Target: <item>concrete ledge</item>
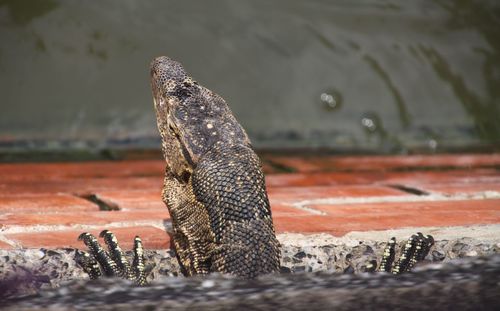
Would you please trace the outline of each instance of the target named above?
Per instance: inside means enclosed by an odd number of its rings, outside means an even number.
[[[372,260],[376,260],[379,264],[386,242],[367,232],[367,237],[376,238],[363,240],[353,236],[340,238],[325,234],[314,235],[292,234],[283,234],[278,236],[281,244],[282,257],[281,262],[281,273],[315,272],[344,273],[359,273]],[[88,279],[88,277],[76,263],[74,259],[76,250],[72,248],[64,249],[22,249],[0,250],[0,281],[20,277],[28,281],[18,284],[20,293],[35,293],[41,290],[59,287],[63,282],[76,279]],[[500,252],[500,235],[489,236],[485,239],[478,239],[479,235],[474,238],[454,238],[443,240],[438,240],[427,257],[425,262],[447,262],[454,259],[490,255]],[[172,277],[182,276],[174,253],[170,250],[147,250],[146,255],[147,264],[151,272],[149,280],[154,279],[158,281]],[[486,230],[487,226],[480,228],[467,228],[471,232]],[[403,239],[398,239],[400,249],[406,241],[407,236]],[[462,228],[448,228],[448,232],[456,232]],[[383,232],[382,236],[395,232]],[[405,230],[396,235],[406,234]],[[130,263],[132,254],[128,252]]]

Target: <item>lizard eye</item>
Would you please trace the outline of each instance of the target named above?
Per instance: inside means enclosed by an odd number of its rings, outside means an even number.
[[[173,113],[176,119],[179,120],[187,121],[188,119],[188,114],[186,110],[182,107],[178,107],[180,108],[176,109],[174,113]]]

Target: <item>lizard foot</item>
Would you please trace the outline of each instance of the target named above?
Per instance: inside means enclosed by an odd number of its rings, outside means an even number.
[[[142,286],[147,284],[147,275],[145,269],[145,264],[144,253],[141,239],[137,235],[135,238],[133,251],[134,253],[132,265],[130,265],[125,255],[121,249],[115,236],[111,231],[105,230],[98,235],[105,240],[104,241],[108,248],[108,251],[104,250],[94,235],[86,232],[81,234],[77,239],[84,242],[89,249],[90,253],[84,251],[78,250],[75,258],[77,262],[89,276],[92,279],[96,279],[103,275],[108,276],[119,276],[126,279],[134,281],[137,285]]]
[[[376,270],[376,264],[371,264],[367,267],[367,271],[389,272],[393,274],[399,274],[405,272],[411,271],[415,264],[423,260],[428,254],[430,249],[434,244],[434,238],[430,235],[425,236],[419,232],[410,237],[402,249],[399,259],[395,262],[395,254],[396,240],[394,237],[390,239],[384,250],[379,267]]]

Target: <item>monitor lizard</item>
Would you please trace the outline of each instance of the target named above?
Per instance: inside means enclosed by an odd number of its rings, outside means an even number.
[[[249,137],[234,116],[223,98],[199,84],[188,75],[180,63],[162,55],[154,59],[150,65],[151,85],[158,128],[162,139],[162,151],[167,164],[165,174],[162,196],[171,216],[173,231],[173,245],[183,273],[187,276],[216,272],[232,274],[244,278],[254,278],[261,275],[280,271],[280,248],[275,233],[264,177],[259,158],[253,150]],[[81,234],[79,238],[89,247],[91,254],[80,251],[78,260],[92,279],[101,275],[100,265],[105,275],[119,275],[132,280],[141,285],[146,283],[141,238],[136,237],[134,251],[134,264],[130,267],[113,234],[105,229],[101,234],[109,248],[109,254],[101,247],[94,236],[88,233]],[[433,242],[432,237],[418,234],[410,238],[399,260],[395,262],[394,253],[395,240],[391,240],[385,251],[379,270],[400,273],[411,269],[415,263],[424,258]]]

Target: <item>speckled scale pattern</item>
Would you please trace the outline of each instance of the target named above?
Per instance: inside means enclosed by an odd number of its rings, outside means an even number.
[[[394,261],[395,257],[395,252],[396,240],[393,236],[389,241],[384,249],[383,256],[381,260],[381,262],[379,266],[378,271],[383,272],[390,272],[391,270],[391,266]]]
[[[227,272],[241,276],[252,278],[258,275],[273,272],[279,270],[279,245],[275,237],[268,198],[266,193],[264,176],[260,167],[260,161],[253,151],[249,147],[242,145],[217,145],[202,158],[193,174],[192,179],[194,193],[198,201],[206,207],[210,221],[210,225],[215,237],[215,251],[213,256],[212,271]]]
[[[86,232],[81,234],[77,239],[82,240],[89,249],[96,260],[100,263],[103,271],[106,276],[115,276],[120,275],[120,271],[118,267],[116,262],[112,259],[108,252],[105,251],[94,236],[91,234]]]
[[[134,254],[132,268],[125,255],[122,251],[115,235],[110,230],[103,230],[99,236],[103,238],[110,252],[105,251],[95,237],[91,234],[86,232],[81,234],[78,238],[86,244],[90,251],[90,254],[83,251],[77,251],[76,256],[76,260],[91,279],[97,279],[102,275],[101,268],[106,276],[119,276],[125,279],[133,281],[136,285],[143,286],[147,284],[147,276],[145,271],[144,256],[144,252],[141,240],[137,235],[134,240]]]
[[[220,234],[227,221],[233,221],[261,219],[271,214],[268,198],[266,192],[263,173],[260,169],[260,163],[254,152],[248,147],[239,145],[231,146],[217,146],[202,158],[193,174],[193,188],[197,199],[207,207],[208,212],[216,238],[220,240]]]
[[[75,254],[75,260],[78,265],[86,272],[90,279],[98,279],[102,274],[100,266],[98,262],[93,255],[87,252],[79,250],[77,250]]]
[[[383,254],[377,271],[382,272],[389,272],[393,274],[399,274],[410,271],[418,262],[423,261],[428,254],[435,242],[433,237],[430,234],[425,236],[419,232],[411,236],[406,242],[401,251],[401,253],[397,261],[395,261],[396,255],[396,240],[393,236],[384,248]]]
[[[109,253],[112,259],[116,264],[120,272],[120,276],[130,279],[132,276],[132,272],[129,264],[126,257],[121,249],[115,236],[111,231],[107,230],[103,230],[99,236],[103,238],[108,248]]]
[[[179,181],[167,170],[164,181],[163,200],[169,209],[172,221],[173,235],[173,242],[176,255],[185,275],[205,274],[210,271],[211,261],[211,254],[214,244],[214,239],[206,209],[201,203],[196,200],[190,182],[185,184]]]
[[[399,274],[404,272],[411,271],[411,270],[417,262],[422,260],[428,253],[430,249],[434,244],[434,238],[429,235],[425,236],[420,232],[411,236],[406,243],[398,260],[391,269],[391,273],[395,274]]]
[[[250,278],[279,270],[279,246],[274,232],[270,209],[259,159],[252,150],[249,138],[234,116],[223,98],[194,81],[184,70],[181,64],[167,57],[163,56],[154,59],[151,65],[151,83],[159,131],[162,137],[162,148],[167,165],[162,196],[171,214],[173,233],[173,242],[179,262],[185,275],[204,274],[210,272],[222,272]]]
[[[147,276],[145,270],[145,262],[143,246],[140,237],[136,236],[134,239],[134,246],[133,250],[134,254],[132,266],[132,273],[129,274],[129,279],[133,279],[137,285],[143,286],[147,284]]]

